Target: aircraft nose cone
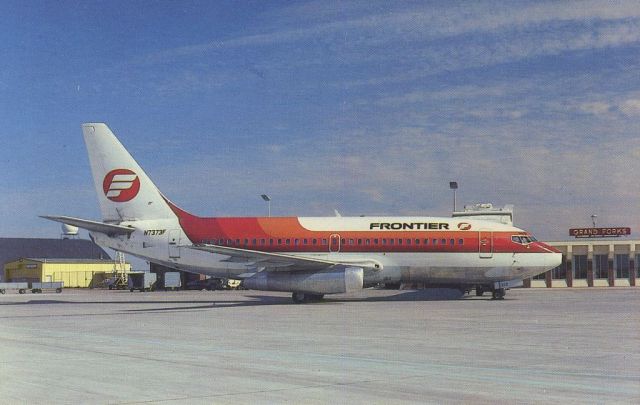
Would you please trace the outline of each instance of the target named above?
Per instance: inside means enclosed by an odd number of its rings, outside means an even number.
[[[546,268],[547,266],[550,270],[558,266],[562,263],[562,254],[560,253],[551,253],[547,255],[545,262]]]

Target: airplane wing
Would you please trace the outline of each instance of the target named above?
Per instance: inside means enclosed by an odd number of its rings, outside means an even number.
[[[381,265],[376,262],[367,260],[365,261],[351,262],[335,261],[309,257],[268,252],[214,245],[204,244],[191,245],[186,247],[197,250],[229,256],[228,261],[241,262],[241,261],[252,262],[261,267],[265,267],[265,271],[298,271],[321,270],[337,265],[357,265],[366,269],[373,269],[377,270],[381,269]]]
[[[65,224],[72,225],[90,231],[98,232],[106,234],[110,236],[119,235],[128,235],[136,230],[133,228],[111,224],[95,221],[64,216],[39,216],[42,218]]]

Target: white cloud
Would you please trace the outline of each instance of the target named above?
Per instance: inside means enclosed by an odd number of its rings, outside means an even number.
[[[443,63],[445,69],[469,63],[473,66],[497,63],[539,55],[554,54],[574,50],[619,46],[640,41],[639,23],[640,7],[633,1],[606,2],[592,1],[588,2],[550,2],[525,7],[518,5],[467,4],[459,7],[441,7],[432,5],[413,8],[372,7],[349,7],[346,19],[338,11],[329,13],[334,19],[319,22],[312,10],[320,6],[291,7],[295,12],[283,12],[284,18],[274,24],[271,32],[216,38],[207,42],[169,49],[140,57],[133,63],[155,63],[202,55],[213,52],[217,54],[241,47],[281,46],[304,41],[309,46],[340,55],[341,62],[361,63],[383,59],[396,60],[396,49],[405,49],[407,42],[420,47],[415,54],[431,65],[425,70],[430,71]],[[495,37],[491,48],[463,41],[458,49],[437,50],[439,40],[467,35]],[[286,63],[307,64],[306,58],[289,58]],[[567,27],[573,24],[572,35],[567,35]],[[344,8],[336,5],[337,10]],[[370,12],[381,9],[378,13]]]
[[[619,109],[626,115],[631,116],[639,116],[640,114],[640,99],[628,99],[623,102],[619,105]]]
[[[587,102],[589,103],[584,103],[579,106],[579,109],[586,113],[597,115],[607,114],[611,111],[612,107],[610,104],[602,102]]]

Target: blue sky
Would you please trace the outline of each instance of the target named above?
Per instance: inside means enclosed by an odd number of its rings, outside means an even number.
[[[640,225],[640,9],[637,2],[347,2],[129,2],[64,2],[4,1],[0,3],[0,173],[0,237],[58,237],[59,226],[36,217],[43,214],[61,214],[98,219],[99,213],[80,129],[81,122],[106,122],[165,194],[183,208],[200,215],[265,215],[266,207],[259,194],[270,194],[274,215],[333,215],[334,207],[344,215],[449,215],[451,207],[450,179],[460,182],[459,203],[486,202],[516,205],[516,224],[547,240],[568,239],[569,227],[590,225],[590,214],[597,213],[599,225],[630,226],[637,237]]]

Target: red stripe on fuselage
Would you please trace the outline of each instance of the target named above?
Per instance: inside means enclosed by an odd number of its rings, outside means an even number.
[[[332,245],[331,235],[340,235],[340,252],[366,253],[401,252],[407,253],[414,252],[465,252],[469,253],[478,252],[480,244],[478,231],[452,231],[444,230],[424,231],[343,231],[339,232],[323,231],[311,231],[303,227],[297,217],[281,217],[277,218],[253,217],[204,218],[193,215],[166,201],[178,218],[183,231],[193,243],[203,243],[235,247],[268,252],[312,252],[323,253],[336,250],[336,244]],[[526,235],[526,232],[492,232],[493,238],[491,251],[495,253],[546,253],[557,250],[539,242],[535,242],[527,245],[512,242],[511,235]]]

